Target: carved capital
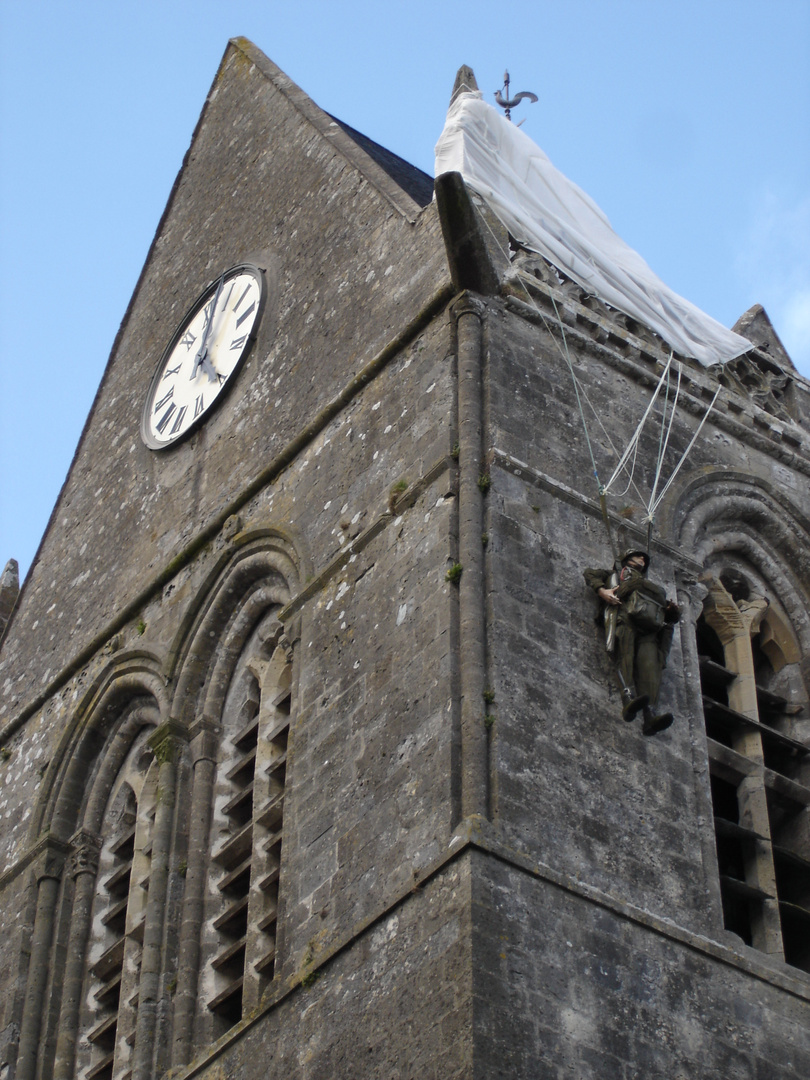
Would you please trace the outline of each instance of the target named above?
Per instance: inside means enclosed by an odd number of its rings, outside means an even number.
[[[175,720],[170,720],[156,728],[148,740],[148,744],[159,764],[176,762],[178,756],[188,739],[188,732],[184,725]]]
[[[34,873],[38,884],[46,879],[60,880],[64,869],[66,859],[70,851],[70,846],[48,835],[41,842],[41,847],[33,862]]]
[[[484,319],[485,307],[484,303],[471,292],[465,291],[461,295],[452,305],[450,309],[451,315],[456,322],[464,315],[475,315],[481,322]]]
[[[747,635],[748,631],[745,621],[733,599],[719,580],[713,578],[705,582],[708,590],[703,607],[704,616],[707,624],[714,629],[723,645],[727,645],[736,638],[742,635]]]
[[[747,600],[738,602],[738,608],[742,618],[747,627],[749,635],[753,637],[759,632],[761,624],[769,608],[769,602],[765,597],[759,596],[753,596]]]
[[[70,839],[71,853],[69,867],[69,874],[76,879],[81,873],[88,873],[94,876],[97,872],[99,858],[102,842],[100,838],[84,830],[80,830]]]
[[[704,602],[708,593],[708,589],[704,583],[684,578],[677,584],[677,599],[682,613],[681,622],[695,623],[702,614]]]

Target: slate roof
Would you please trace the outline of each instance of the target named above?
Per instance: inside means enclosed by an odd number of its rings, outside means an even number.
[[[426,173],[367,137],[338,118],[328,114],[355,143],[379,165],[394,182],[398,184],[416,202],[423,207],[427,206],[433,198],[433,179]]]

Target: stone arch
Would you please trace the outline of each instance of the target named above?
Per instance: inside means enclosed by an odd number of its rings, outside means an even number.
[[[762,620],[760,633],[762,650],[766,655],[774,671],[778,674],[785,666],[798,662],[801,658],[801,654],[791,632],[791,628],[780,611],[774,610],[772,605],[768,612]]]
[[[283,690],[289,695],[292,646],[276,614],[296,595],[300,579],[301,558],[289,540],[277,531],[266,530],[239,537],[239,545],[221,560],[185,620],[173,648],[178,672],[171,707],[172,716],[189,731],[191,742],[192,784],[188,858],[180,932],[177,983],[174,998],[174,1039],[172,1065],[184,1065],[189,1059],[192,1045],[198,1037],[198,983],[201,967],[203,923],[206,909],[206,887],[212,867],[211,837],[218,782],[230,751],[224,741],[234,735],[224,717],[228,697],[242,692],[247,716],[259,715],[263,689],[275,678],[286,680]],[[255,662],[248,665],[248,652]]]
[[[225,555],[209,576],[182,623],[170,652],[172,664],[179,673],[172,702],[172,715],[182,723],[189,724],[199,704],[201,692],[215,710],[217,694],[224,693],[222,683],[256,620],[272,605],[280,607],[289,602],[299,584],[301,559],[291,542],[278,530],[263,530],[244,535],[238,547]]]
[[[787,634],[794,638],[803,656],[810,657],[810,553],[807,542],[810,531],[810,523],[774,484],[742,473],[727,470],[707,472],[688,477],[670,502],[662,526],[673,538],[677,547],[709,572],[723,563],[753,577],[761,588],[778,599],[783,613],[773,612],[774,635],[785,644]]]
[[[119,655],[102,673],[85,695],[57,747],[33,816],[34,837],[43,836],[46,848],[59,853],[58,866],[52,858],[44,871],[36,870],[36,909],[19,1044],[18,1075],[24,1079],[35,1076],[38,1060],[56,1059],[55,1076],[72,1076],[79,1008],[92,904],[96,886],[102,820],[117,775],[140,734],[156,726],[166,708],[165,682],[152,658],[139,653]],[[60,970],[54,967],[57,955],[63,957]]]
[[[696,613],[695,641],[705,728],[723,926],[747,944],[810,971],[810,951],[806,944],[807,892],[810,876],[805,857],[810,828],[806,804],[787,795],[791,783],[806,786],[810,773],[807,708],[810,680],[810,523],[774,483],[731,470],[708,472],[687,478],[671,505],[669,523],[677,545],[703,568],[704,604]]]
[[[168,711],[166,681],[153,658],[141,653],[121,655],[108,665],[83,697],[59,742],[48,770],[33,817],[32,833],[35,838],[46,827],[52,835],[67,842],[77,827],[83,804],[95,789],[99,799],[106,783],[111,783],[110,774],[143,723],[156,726]],[[96,788],[99,769],[102,773],[100,788]],[[144,719],[129,719],[134,712]]]

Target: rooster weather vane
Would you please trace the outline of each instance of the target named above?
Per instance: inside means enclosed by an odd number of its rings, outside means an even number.
[[[522,99],[526,99],[535,104],[538,100],[537,95],[531,92],[523,91],[516,94],[514,98],[509,98],[510,75],[507,69],[504,74],[504,81],[503,92],[500,90],[496,90],[494,96],[497,104],[505,110],[506,119],[511,122],[511,109],[518,105]]]

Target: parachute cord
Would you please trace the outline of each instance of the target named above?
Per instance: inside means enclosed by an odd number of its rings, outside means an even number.
[[[655,402],[664,380],[667,376],[673,359],[672,351],[663,372],[659,379],[651,399],[629,443],[604,490],[609,491],[611,486],[623,468],[627,460],[640,438],[642,431]]]
[[[657,489],[660,479],[664,459],[673,425],[678,402],[681,384],[682,366],[679,361],[678,366],[678,379],[665,436],[664,435],[664,428],[666,420],[666,413],[669,394],[669,377],[667,381],[667,388],[662,417],[661,438],[659,442],[659,450],[652,490],[647,507],[648,520],[652,521],[653,507],[655,503]]]
[[[669,388],[669,372],[673,359],[672,351],[654,392],[649,405],[624,453],[619,455],[595,408],[580,385],[570,359],[564,327],[554,296],[549,292],[565,348],[561,348],[545,316],[530,293],[525,283],[517,277],[531,307],[536,311],[550,337],[565,361],[571,375],[594,476],[599,488],[600,507],[611,549],[617,558],[607,511],[606,498],[610,487],[624,467],[629,456],[633,453],[633,463],[630,470],[628,486],[622,494],[632,485],[643,504],[644,500],[633,478],[636,458],[641,432],[666,377],[667,390],[662,421],[662,430],[665,419]],[[682,366],[678,363],[678,382],[665,438],[662,447],[659,442],[659,451],[652,497],[648,505],[647,548],[650,546],[655,512],[667,493],[698,437],[723,387],[718,387],[693,437],[657,498],[655,494],[672,428],[680,390]],[[581,395],[586,400],[612,450],[620,459],[608,484],[601,486],[581,401]],[[503,256],[510,262],[509,252],[501,243],[488,221],[481,216],[495,244]],[[509,228],[501,221],[504,228]]]
[[[620,454],[601,420],[598,412],[579,383],[569,353],[563,321],[552,293],[548,294],[554,310],[563,344],[562,348],[549,325],[548,321],[519,275],[516,279],[522,289],[530,306],[534,309],[568,368],[574,389],[582,427],[591,462],[593,474],[597,484],[603,520],[614,559],[618,558],[610,527],[606,498],[610,486],[625,467],[627,459],[632,452],[633,460],[630,468],[627,487],[620,494],[626,494],[632,485],[642,505],[645,500],[634,480],[634,472],[641,431],[673,359],[672,351],[649,406],[624,454]],[[608,485],[601,485],[582,403],[584,397],[611,449],[619,461]],[[495,245],[507,261],[511,261],[509,252],[501,242],[487,219],[482,214],[482,219]],[[493,210],[504,229],[508,232],[508,227]]]
[[[650,509],[650,519],[653,516],[655,511],[665,496],[682,466],[689,454],[713,408],[716,401],[723,387],[719,385],[695,433],[668,480],[657,499]]]
[[[528,304],[534,309],[562,358],[566,363],[571,374],[580,410],[583,430],[590,454],[595,478],[600,491],[602,487],[597,474],[587,424],[581,406],[581,400],[585,401],[589,407],[610,448],[618,461],[622,454],[616,447],[601,419],[599,413],[591,401],[575,374],[568,350],[564,326],[553,295],[548,294],[554,308],[565,351],[559,344],[546,317],[529,291],[524,281],[518,277],[514,279],[524,292]],[[487,220],[482,219],[494,243],[505,259],[509,260],[509,253],[503,246]],[[639,500],[644,505],[646,501],[634,481],[631,473],[627,490],[632,485]],[[504,227],[508,232],[507,226],[501,222]]]
[[[586,402],[591,410],[596,421],[609,446],[618,461],[621,455],[617,449],[607,430],[601,420],[599,413],[594,406],[583,390],[582,394]],[[642,504],[646,504],[645,500],[634,480],[633,472],[635,464],[635,453],[633,464],[630,469],[627,488],[621,494],[625,494],[632,485],[639,500]]]
[[[639,443],[636,442],[631,465],[629,466],[628,481],[627,485],[623,491],[612,493],[617,497],[622,497],[626,495],[632,486],[635,490],[641,502],[644,503],[644,499],[634,481],[634,475],[637,457],[638,447]]]
[[[529,304],[538,314],[551,339],[565,362],[571,376],[583,431],[591,462],[593,475],[600,493],[602,489],[582,404],[583,396],[596,417],[596,411],[579,383],[575,373],[569,352],[563,323],[553,295],[549,294],[555,313],[563,344],[561,348],[545,317],[523,281],[518,278]],[[484,215],[481,216],[495,244],[506,260],[510,261],[509,252],[502,244]],[[608,437],[612,450],[618,455],[617,451]],[[508,227],[501,221],[504,228],[508,231]]]
[[[561,332],[564,348],[564,355],[572,380],[583,430],[591,462],[593,474],[600,491],[600,499],[602,496],[602,488],[594,456],[580,395],[579,383],[573,368],[568,348],[567,341],[562,321],[553,296],[551,296],[552,302]]]
[[[664,434],[671,381],[671,375],[669,372],[667,376],[661,423],[661,428],[659,436],[659,441],[656,465],[656,475],[659,474],[663,454],[662,450],[664,439]]]
[[[619,558],[619,554],[613,538],[606,501],[606,496],[603,490],[600,490],[599,497],[601,513],[606,530],[610,547],[614,562],[614,564],[618,562]]]

